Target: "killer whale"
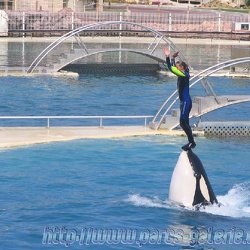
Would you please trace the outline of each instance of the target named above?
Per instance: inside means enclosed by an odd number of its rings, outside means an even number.
[[[208,178],[204,168],[201,161],[198,157],[192,150],[188,150],[181,153],[178,160],[173,172],[170,184],[169,195],[169,200],[170,200],[182,206],[192,208],[199,209],[200,206],[204,206],[214,204],[214,203],[218,204],[218,202]]]

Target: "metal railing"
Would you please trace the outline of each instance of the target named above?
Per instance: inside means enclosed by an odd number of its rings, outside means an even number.
[[[230,14],[217,11],[208,14],[186,13],[173,13],[169,12],[151,13],[133,12],[129,13],[125,12],[103,12],[97,13],[94,11],[83,12],[79,13],[73,12],[56,13],[40,12],[35,12],[29,13],[8,11],[9,22],[8,27],[10,31],[15,31],[22,30],[22,32],[37,31],[41,30],[42,32],[47,31],[68,31],[87,25],[99,22],[110,21],[118,21],[131,22],[143,25],[159,31],[170,31],[183,32],[187,31],[202,32],[230,32],[235,29],[234,26],[235,22],[250,22],[250,15],[237,13],[238,14]],[[134,30],[134,27],[125,27],[129,30]],[[104,25],[103,30],[107,29]]]
[[[144,126],[146,127],[148,123],[148,119],[151,118],[153,118],[153,116],[149,115],[142,115],[138,116],[0,116],[0,120],[31,120],[29,119],[36,120],[46,120],[46,128],[50,128],[51,126],[50,124],[51,120],[60,119],[99,119],[99,127],[101,128],[105,127],[103,125],[104,119],[144,119]],[[75,124],[74,127],[77,127]]]

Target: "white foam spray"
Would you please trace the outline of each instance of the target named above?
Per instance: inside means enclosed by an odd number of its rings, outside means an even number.
[[[227,194],[223,195],[217,196],[218,201],[221,205],[219,206],[216,204],[199,209],[201,212],[213,214],[217,215],[234,217],[235,218],[250,217],[250,182],[245,182],[238,184],[234,185],[228,192]],[[169,201],[164,201],[156,197],[145,197],[138,194],[132,194],[124,201],[131,203],[135,206],[155,207],[162,208],[181,208]]]

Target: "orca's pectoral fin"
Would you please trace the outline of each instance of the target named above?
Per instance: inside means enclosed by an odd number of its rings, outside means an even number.
[[[200,175],[196,173],[195,175],[196,179],[196,187],[194,196],[193,203],[192,205],[194,206],[198,204],[206,204],[210,203],[206,200],[201,191],[200,184],[201,175]]]
[[[207,203],[209,204],[218,203],[217,199],[214,193],[211,185],[209,181],[205,170],[200,160],[196,154],[194,154],[190,149],[187,153],[189,160],[194,172],[194,176],[196,177],[196,189],[194,197],[193,205],[199,204],[202,203]],[[209,196],[209,200],[206,200],[203,195],[201,191],[200,182],[202,176],[204,180],[208,191]]]

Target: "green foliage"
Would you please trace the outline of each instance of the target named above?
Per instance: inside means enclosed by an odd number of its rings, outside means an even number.
[[[246,2],[246,6],[250,7],[250,0],[247,0]]]

